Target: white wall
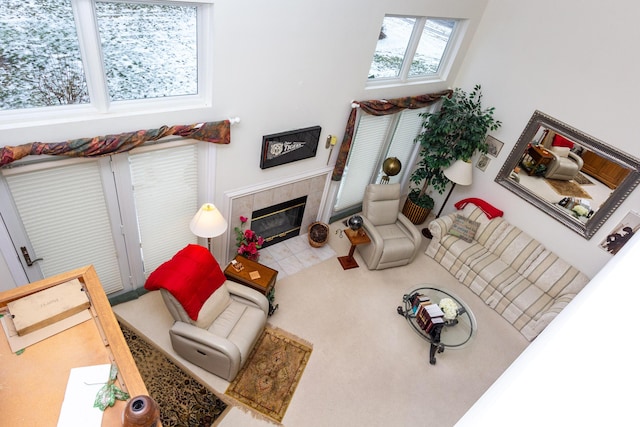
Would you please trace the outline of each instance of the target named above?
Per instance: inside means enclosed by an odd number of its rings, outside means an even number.
[[[636,189],[596,234],[588,241],[495,183],[494,178],[536,108],[588,134],[640,158],[637,130],[640,113],[640,86],[636,81],[640,71],[640,57],[635,45],[640,36],[637,18],[640,14],[640,4],[631,1],[615,0],[607,3],[579,0],[520,2],[505,0],[490,0],[455,84],[469,91],[477,82],[482,85],[485,105],[496,107],[496,118],[503,122],[502,128],[493,135],[506,144],[497,159],[493,159],[485,172],[474,169],[474,184],[469,188],[458,186],[451,200],[455,201],[467,195],[485,198],[503,209],[507,219],[537,237],[547,246],[591,277],[612,257],[597,246],[630,209],[640,213],[640,190]]]
[[[640,288],[637,283],[637,263],[640,258],[640,235],[635,235],[625,246],[527,348],[461,419],[457,425],[474,427],[485,426],[497,427],[526,426],[591,426],[638,425],[637,385],[640,381],[640,348],[636,341],[637,312],[633,303],[640,298]]]
[[[213,97],[210,108],[169,112],[151,112],[142,115],[106,116],[99,119],[80,118],[74,123],[49,123],[0,124],[0,144],[13,145],[35,141],[53,142],[176,124],[187,124],[238,116],[243,121],[232,128],[232,143],[228,146],[222,146],[217,149],[214,192],[216,205],[222,205],[223,192],[277,180],[326,167],[328,151],[324,149],[324,141],[329,133],[342,138],[352,100],[362,100],[423,94],[450,87],[461,60],[456,63],[448,81],[400,88],[364,89],[384,13],[442,17],[470,18],[469,33],[473,34],[488,0],[461,0],[454,2],[431,0],[331,0],[317,2],[293,0],[256,1],[218,0],[214,5],[213,37],[214,79]],[[321,125],[320,145],[317,157],[264,170],[259,169],[262,135]]]

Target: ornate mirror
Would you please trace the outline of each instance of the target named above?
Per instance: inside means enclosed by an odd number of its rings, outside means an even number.
[[[640,161],[633,157],[539,111],[535,111],[497,176],[495,181],[589,240],[615,210],[640,182]]]

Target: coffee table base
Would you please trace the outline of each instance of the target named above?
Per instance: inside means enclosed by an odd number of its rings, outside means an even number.
[[[360,267],[359,266],[357,262],[354,258],[355,257],[351,256],[347,255],[348,256],[342,256],[338,257],[338,260],[344,270],[356,268]]]

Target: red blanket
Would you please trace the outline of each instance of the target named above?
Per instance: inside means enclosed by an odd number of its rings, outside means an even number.
[[[484,212],[489,219],[492,219],[496,217],[500,217],[503,215],[503,211],[495,207],[483,200],[478,198],[468,198],[460,201],[455,204],[456,209],[461,210],[469,203],[475,204],[479,208]]]

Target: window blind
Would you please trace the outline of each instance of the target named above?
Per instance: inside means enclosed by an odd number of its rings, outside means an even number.
[[[168,260],[177,252],[191,242],[197,244],[197,237],[189,230],[189,222],[198,210],[198,189],[197,144],[162,149],[130,155],[130,164],[141,245],[145,277],[149,276],[159,265]]]
[[[393,120],[393,115],[379,116],[374,116],[366,114],[361,114],[349,155],[338,193],[334,210],[339,211],[361,204],[365,188],[371,181],[388,133],[391,124]]]
[[[32,258],[43,257],[38,263],[45,277],[88,265],[93,264],[107,294],[124,289],[118,265],[114,241],[107,212],[98,162],[94,160],[43,169],[26,173],[10,174],[6,179],[25,229],[35,253],[30,254]]]

